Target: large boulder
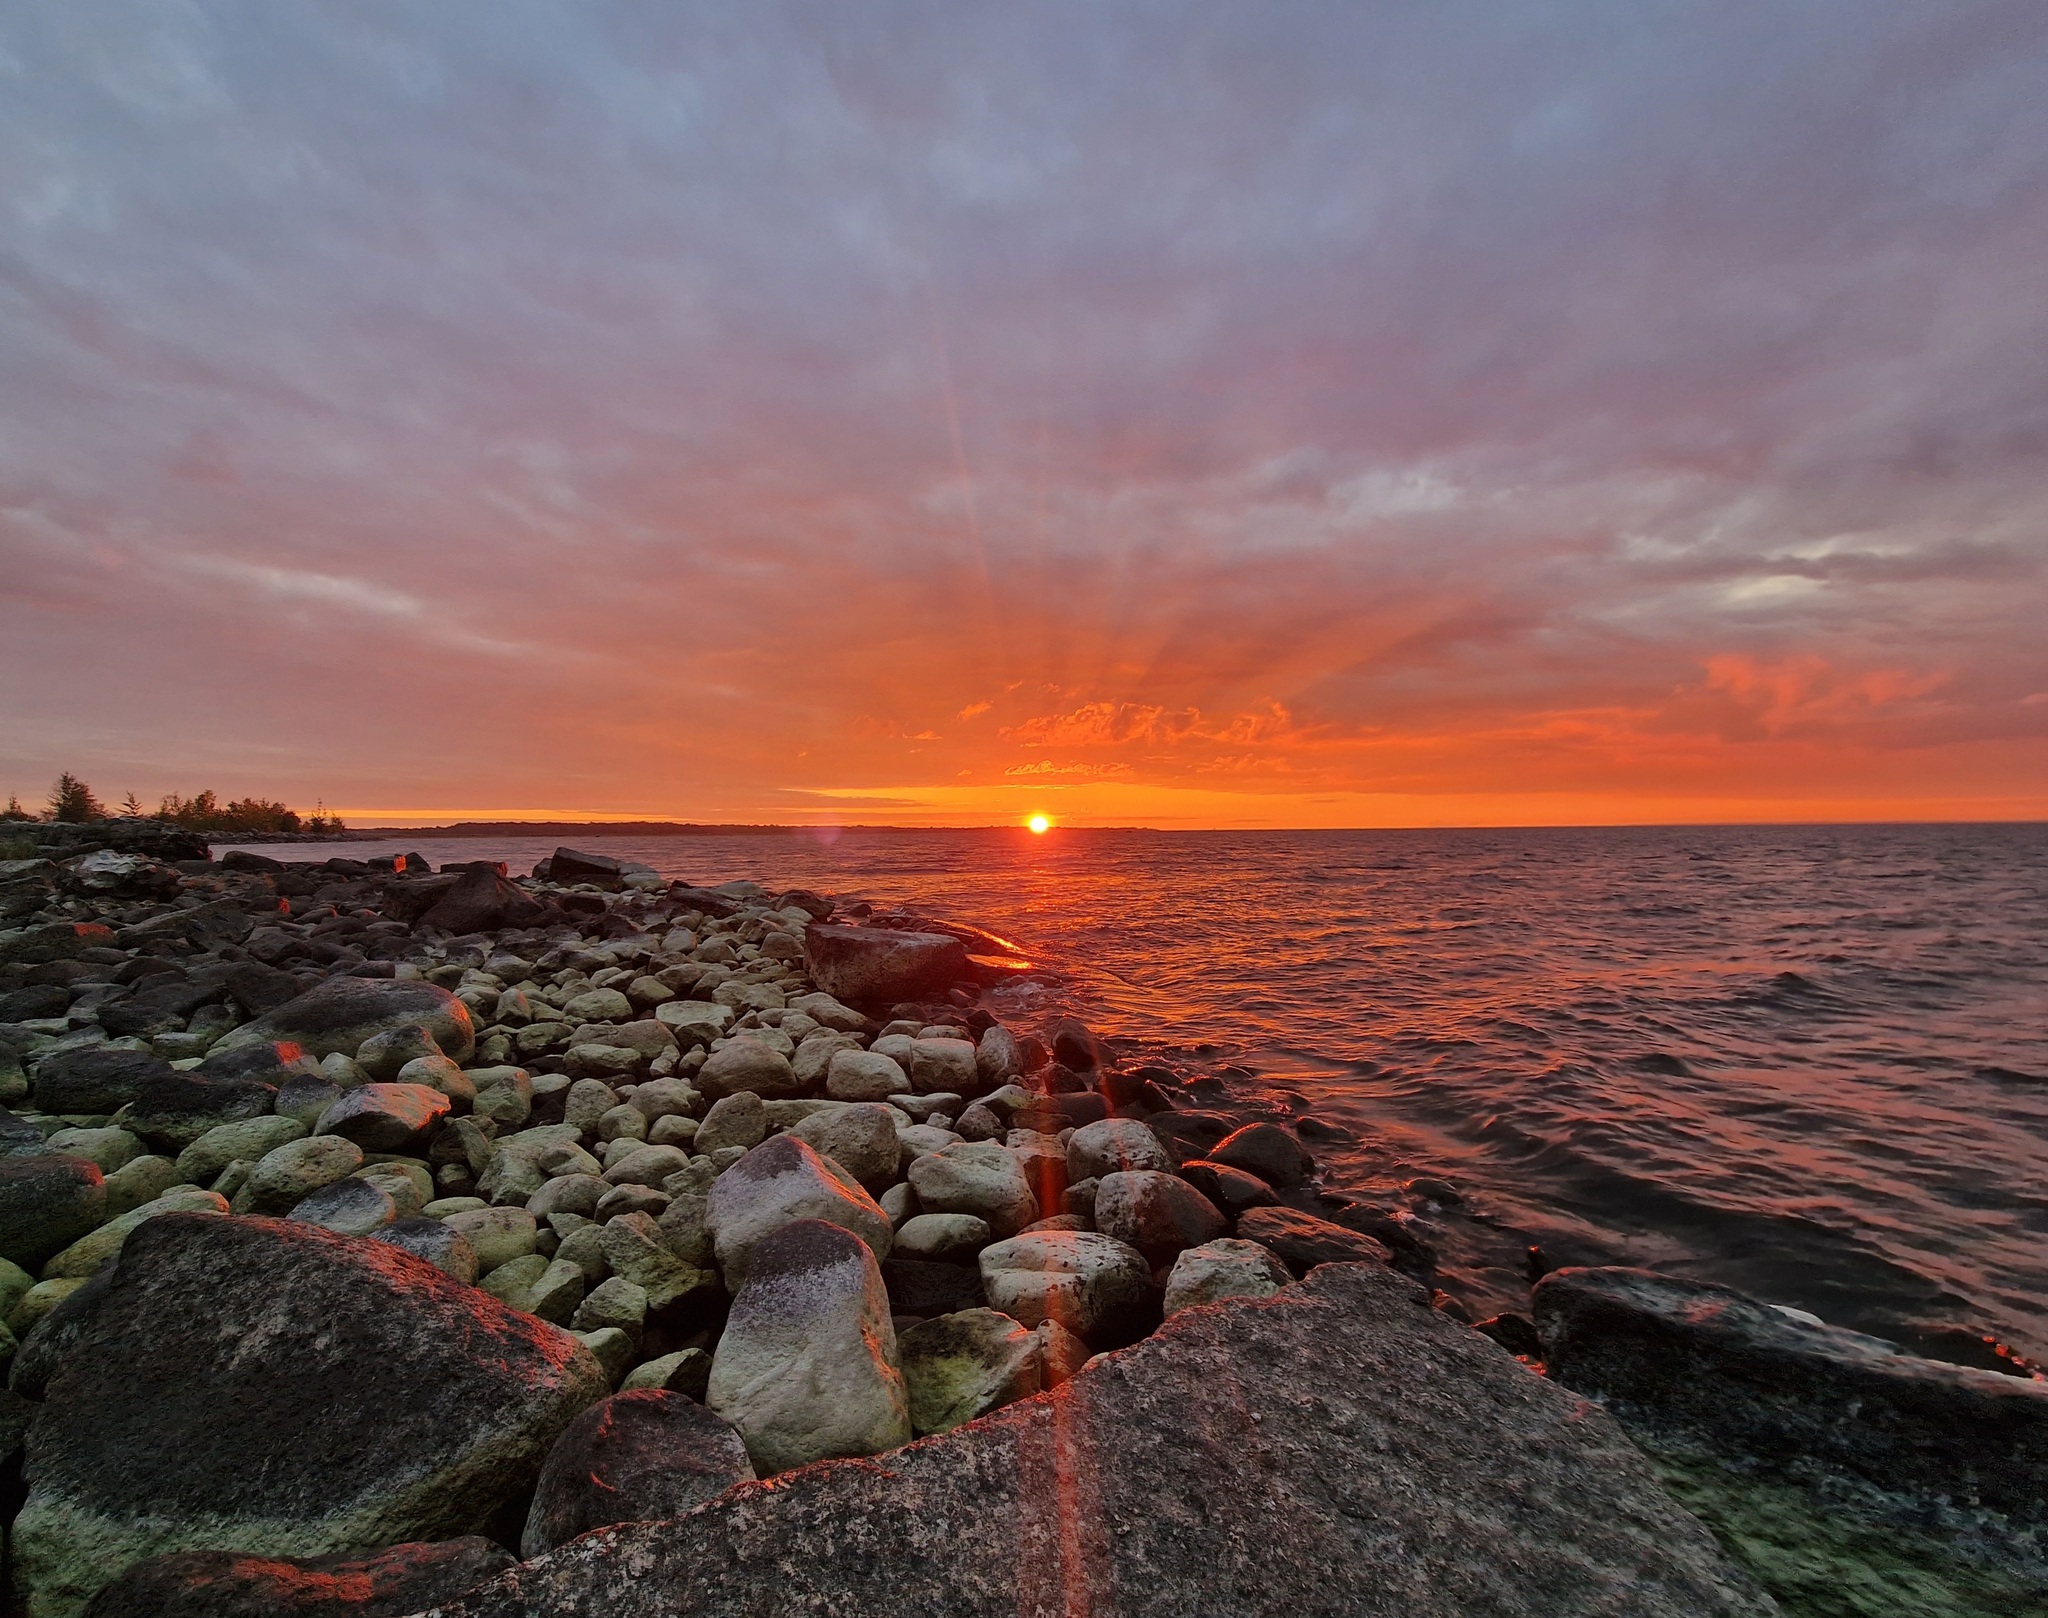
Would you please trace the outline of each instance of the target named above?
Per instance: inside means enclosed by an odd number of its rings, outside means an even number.
[[[1545,1275],[1534,1290],[1534,1315],[1549,1375],[1567,1387],[1599,1398],[1627,1421],[1750,1464],[1816,1466],[1894,1493],[1973,1500],[2031,1525],[2048,1518],[2048,1383],[1916,1358],[1886,1341],[1800,1319],[1723,1286],[1624,1268],[1567,1268]]]
[[[1208,1153],[1208,1160],[1258,1177],[1277,1190],[1288,1190],[1301,1185],[1314,1164],[1295,1135],[1275,1124],[1262,1122],[1244,1126],[1228,1136]]]
[[[755,1468],[766,1475],[827,1457],[872,1455],[898,1447],[912,1437],[904,1382],[896,1364],[896,1343],[888,1299],[874,1255],[861,1239],[835,1225],[809,1218],[781,1227],[758,1245],[713,1356],[705,1403],[737,1428]]]
[[[1648,1464],[1603,1411],[1534,1376],[1488,1340],[1434,1311],[1412,1282],[1375,1266],[1329,1267],[1271,1300],[1186,1312],[1133,1350],[1097,1362],[1066,1385],[873,1464],[832,1464],[730,1491],[681,1522],[624,1525],[573,1543],[443,1607],[439,1618],[610,1618],[617,1613],[679,1612],[707,1618],[774,1612],[886,1613],[892,1618],[992,1618],[1082,1611],[1103,1618],[1172,1618],[1195,1613],[1291,1618],[1545,1618],[1598,1612],[1614,1618],[1769,1618],[1775,1607],[1660,1488]]]
[[[1095,1232],[1057,1230],[1028,1232],[982,1250],[978,1261],[988,1305],[1030,1327],[1051,1319],[1095,1347],[1113,1347],[1135,1340],[1159,1319],[1159,1300],[1145,1256],[1125,1244]]]
[[[1225,1234],[1226,1218],[1191,1185],[1174,1175],[1154,1170],[1115,1172],[1101,1179],[1093,1204],[1093,1220],[1098,1231],[1138,1249],[1155,1268],[1172,1263],[1181,1253]]]
[[[12,1529],[16,1576],[27,1618],[72,1615],[113,1574],[142,1558],[192,1548],[289,1557],[334,1556],[478,1531],[530,1487],[551,1444],[571,1418],[609,1389],[599,1363],[568,1333],[508,1309],[398,1248],[277,1221],[171,1213],[145,1222],[130,1235],[104,1293],[50,1385],[25,1456],[26,1501]]]
[[[397,1153],[419,1144],[436,1124],[449,1114],[452,1103],[446,1094],[425,1085],[394,1083],[371,1083],[341,1093],[320,1117],[316,1135],[338,1135],[353,1142],[366,1151]]]
[[[685,1396],[656,1387],[619,1392],[582,1412],[558,1439],[544,1466],[521,1539],[521,1554],[530,1560],[590,1530],[618,1522],[676,1518],[739,1482],[754,1480],[755,1473],[738,1432],[719,1415]]]
[[[418,925],[435,927],[452,934],[537,925],[548,915],[548,907],[502,875],[499,870],[487,864],[472,864],[458,879],[420,918]]]
[[[81,1158],[48,1153],[0,1159],[0,1257],[33,1273],[51,1257],[98,1226],[105,1217],[106,1190],[101,1168]]]
[[[417,1022],[426,1028],[444,1054],[459,1063],[468,1060],[475,1049],[474,1025],[468,1008],[448,990],[422,980],[374,979],[338,977],[329,979],[273,1011],[228,1033],[214,1048],[218,1052],[271,1041],[292,1041],[316,1059],[336,1053],[352,1057],[365,1040],[378,1033]]]
[[[1068,1177],[1071,1184],[1124,1171],[1171,1171],[1175,1163],[1157,1135],[1144,1123],[1136,1120],[1109,1118],[1079,1126],[1068,1141]]]
[[[172,1073],[169,1063],[149,1052],[88,1046],[47,1056],[37,1066],[33,1083],[36,1110],[51,1115],[108,1115],[136,1100],[145,1081]]]
[[[442,1542],[394,1545],[368,1556],[298,1559],[258,1556],[226,1551],[180,1551],[139,1563],[100,1591],[86,1610],[86,1618],[399,1618],[455,1598],[516,1563],[509,1551],[479,1535]]]
[[[1295,1209],[1275,1206],[1250,1208],[1238,1218],[1238,1236],[1263,1246],[1280,1258],[1295,1275],[1303,1275],[1321,1264],[1336,1262],[1392,1262],[1389,1250],[1376,1239]]]
[[[951,1143],[914,1158],[908,1169],[908,1181],[925,1211],[967,1214],[984,1220],[996,1236],[1008,1237],[1035,1221],[1041,1213],[1019,1158],[999,1143],[962,1141]]]
[[[897,1180],[901,1151],[891,1107],[878,1103],[851,1103],[815,1111],[789,1128],[788,1135],[803,1140],[837,1163],[872,1193],[882,1192]]]
[[[696,1087],[706,1096],[716,1100],[747,1091],[764,1098],[800,1096],[806,1086],[797,1077],[789,1059],[765,1042],[740,1036],[731,1039],[710,1054],[695,1078]]]
[[[205,1076],[197,1071],[178,1071],[144,1079],[127,1115],[127,1127],[150,1144],[153,1150],[174,1156],[220,1125],[264,1117],[273,1111],[277,1091],[270,1085],[254,1079],[222,1079]]]
[[[1008,1316],[987,1308],[975,1308],[912,1324],[899,1337],[899,1357],[907,1389],[912,1426],[919,1436],[944,1432],[1017,1400],[1038,1394],[1045,1385],[1039,1337]]]
[[[1163,1310],[1168,1317],[1185,1308],[1236,1298],[1268,1297],[1291,1282],[1291,1274],[1273,1254],[1256,1243],[1239,1239],[1224,1238],[1186,1249],[1177,1256],[1165,1284]]]
[[[877,1260],[888,1258],[894,1236],[889,1218],[851,1175],[803,1141],[784,1134],[763,1142],[718,1176],[711,1189],[707,1216],[718,1265],[729,1289],[737,1291],[746,1277],[752,1252],[759,1243],[779,1228],[800,1220],[822,1220],[850,1231],[872,1249]]]
[[[891,1002],[939,998],[954,984],[971,976],[967,953],[961,941],[944,934],[891,931],[887,929],[828,925],[814,921],[804,929],[806,972],[818,989],[842,1002]]]

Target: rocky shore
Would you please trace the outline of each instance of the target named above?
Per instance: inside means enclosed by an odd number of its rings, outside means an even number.
[[[1030,966],[975,929],[742,882],[704,889],[566,848],[520,879],[485,861],[459,867],[59,847],[0,865],[0,1422],[9,1589],[28,1618],[579,1613],[1772,1613],[1775,1588],[1794,1612],[2039,1611],[2048,1383],[1930,1363],[1723,1292],[1632,1271],[1565,1270],[1541,1279],[1528,1312],[1467,1325],[1440,1291],[1412,1222],[1327,1192],[1316,1176],[1314,1120],[1279,1124],[1204,1070],[1144,1059],[1064,1015],[1009,1027],[989,1007]],[[1739,1512],[1776,1489],[1779,1519],[1855,1523],[1885,1544],[1799,1542],[1827,1565],[1786,1570]],[[1879,1570],[1861,1605],[1825,1605],[1845,1563]]]

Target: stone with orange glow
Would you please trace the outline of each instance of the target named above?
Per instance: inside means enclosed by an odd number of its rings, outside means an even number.
[[[335,1053],[353,1057],[365,1041],[381,1032],[419,1022],[429,1032],[443,1053],[459,1063],[468,1059],[474,1052],[474,1024],[468,1008],[445,988],[420,980],[333,977],[258,1019],[228,1033],[214,1049],[218,1052],[271,1041],[289,1041],[317,1059]]]
[[[1112,1173],[1101,1180],[1092,1208],[1092,1220],[1099,1231],[1138,1249],[1155,1268],[1173,1262],[1181,1253],[1223,1235],[1228,1225],[1223,1215],[1188,1182],[1155,1169]]]
[[[894,1237],[889,1218],[856,1179],[805,1142],[785,1134],[766,1139],[718,1176],[710,1192],[707,1219],[719,1268],[730,1291],[744,1284],[754,1249],[780,1229],[797,1221],[821,1220],[852,1232],[880,1260],[888,1257]]]
[[[1146,1258],[1127,1244],[1095,1232],[1045,1231],[1022,1234],[984,1249],[978,1258],[987,1304],[1030,1327],[1051,1319],[1094,1346],[1108,1348],[1134,1341],[1158,1322],[1160,1300]]]
[[[845,1004],[884,1003],[942,997],[951,985],[971,975],[966,950],[959,940],[944,934],[895,931],[877,927],[854,927],[813,922],[804,931],[806,971],[817,988]]]

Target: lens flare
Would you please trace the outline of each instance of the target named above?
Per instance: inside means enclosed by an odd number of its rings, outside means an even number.
[[[1042,835],[1049,830],[1052,823],[1049,817],[1043,814],[1035,814],[1027,820],[1026,825],[1032,833]]]

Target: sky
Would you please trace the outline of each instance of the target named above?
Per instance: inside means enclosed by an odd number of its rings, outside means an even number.
[[[0,790],[37,802],[64,769],[108,796],[249,792],[378,824],[525,816],[801,822],[1339,826],[2048,817],[2048,11],[2035,0],[1582,0],[921,4],[78,0],[0,9]]]

